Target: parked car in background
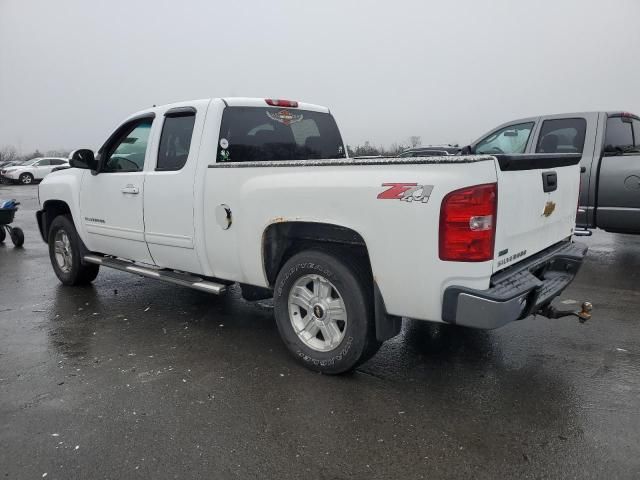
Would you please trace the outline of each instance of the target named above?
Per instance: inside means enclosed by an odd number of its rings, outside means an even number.
[[[443,146],[427,146],[415,147],[405,150],[396,157],[401,158],[414,157],[431,156],[438,156],[457,155],[460,151],[460,147],[449,145]]]
[[[22,163],[22,161],[14,160],[10,160],[8,161],[4,161],[0,162],[0,170],[5,167],[10,166],[16,165]]]
[[[43,179],[46,176],[56,167],[61,166],[69,166],[68,160],[64,158],[47,157],[49,158],[37,158],[27,161],[22,164],[4,168],[0,173],[4,178],[12,182],[18,182],[27,185]]]
[[[23,161],[15,160],[11,161],[0,162],[0,183],[9,183],[9,180],[4,177],[2,173],[3,173],[3,171],[9,168],[15,166],[20,165],[24,162]]]
[[[625,112],[611,111],[607,112],[589,112],[560,114],[520,119],[501,125],[463,149],[462,153],[489,154],[562,153],[581,154],[581,183],[577,226],[583,229],[600,228],[610,232],[640,234],[640,116]],[[585,230],[581,234],[591,234]]]
[[[216,98],[155,107],[129,117],[110,135],[96,157],[91,150],[76,150],[71,157],[71,168],[48,176],[39,187],[37,220],[43,240],[48,243],[53,270],[64,285],[93,282],[101,265],[219,295],[236,281],[247,301],[273,297],[276,323],[286,345],[297,359],[311,369],[334,374],[353,369],[375,353],[383,341],[400,333],[401,317],[487,329],[496,328],[535,313],[558,318],[549,304],[573,279],[586,253],[586,246],[572,242],[579,187],[579,155],[447,156],[447,163],[438,158],[349,158],[334,118],[327,108],[295,101],[252,98]]]

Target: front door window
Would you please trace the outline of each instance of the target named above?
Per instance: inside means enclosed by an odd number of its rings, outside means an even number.
[[[153,121],[151,118],[146,118],[130,124],[127,129],[126,126],[123,131],[105,151],[105,158],[103,159],[101,172],[137,172],[143,170],[150,129]]]

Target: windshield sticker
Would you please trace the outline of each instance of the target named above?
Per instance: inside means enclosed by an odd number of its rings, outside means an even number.
[[[220,162],[226,162],[230,161],[230,153],[228,150],[222,149],[219,151],[218,160]]]
[[[269,118],[275,121],[277,121],[287,126],[300,121],[304,118],[302,114],[294,114],[287,110],[281,110],[277,112],[266,111],[266,113]]]
[[[220,138],[219,144],[222,149],[227,149],[229,145],[229,143],[227,139],[226,138],[222,138],[221,140]]]

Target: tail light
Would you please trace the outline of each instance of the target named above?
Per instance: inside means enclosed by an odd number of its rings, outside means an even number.
[[[493,259],[496,227],[497,195],[497,183],[492,183],[463,188],[452,192],[445,196],[442,202],[440,216],[439,247],[439,259],[447,261],[483,262]]]
[[[265,101],[268,105],[280,107],[284,107],[297,108],[298,106],[298,102],[296,101],[277,99],[265,99]]]

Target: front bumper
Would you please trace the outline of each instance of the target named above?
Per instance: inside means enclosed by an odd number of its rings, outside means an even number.
[[[521,262],[513,267],[493,275],[489,290],[475,290],[464,287],[450,286],[444,291],[442,320],[446,322],[459,325],[483,329],[492,329],[500,327],[512,321],[519,320],[537,312],[546,306],[570,284],[581,266],[588,249],[586,245],[576,242],[561,242]]]
[[[19,176],[18,172],[11,171],[9,172],[5,172],[0,174],[0,178],[1,177],[7,180],[17,180]]]

